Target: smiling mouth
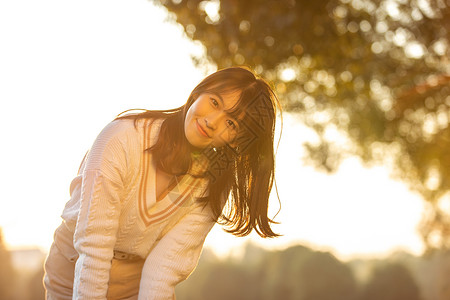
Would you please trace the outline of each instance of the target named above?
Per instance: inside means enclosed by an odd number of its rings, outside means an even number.
[[[201,135],[205,136],[206,137],[210,138],[210,136],[208,134],[202,127],[199,123],[197,119],[196,121],[196,124],[197,128]]]

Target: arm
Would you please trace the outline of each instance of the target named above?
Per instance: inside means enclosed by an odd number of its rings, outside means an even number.
[[[194,269],[197,264],[203,245],[205,238],[215,223],[212,217],[211,209],[207,206],[195,204],[196,206],[192,211],[185,216],[160,240],[156,246],[150,253],[146,259],[143,269],[140,286],[139,295],[139,300],[152,300],[173,299],[175,286],[180,282],[186,279]]]
[[[74,237],[74,246],[79,255],[75,268],[73,299],[105,299],[108,287],[109,275],[118,226],[121,204],[120,200],[124,189],[123,179],[126,172],[126,152],[122,142],[127,139],[119,125],[115,124],[106,127],[97,138],[87,158],[82,174],[82,184],[80,200],[80,207]]]

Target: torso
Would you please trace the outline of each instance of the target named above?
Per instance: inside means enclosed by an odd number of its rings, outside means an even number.
[[[156,168],[155,188],[155,192],[157,201],[159,201],[165,197],[169,191],[173,189],[173,188],[181,179],[181,178],[164,172],[158,168]]]

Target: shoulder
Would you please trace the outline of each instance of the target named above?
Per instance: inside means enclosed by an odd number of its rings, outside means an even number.
[[[142,136],[146,136],[152,140],[158,137],[160,129],[164,119],[153,119],[149,118],[137,119],[133,119],[116,119],[111,122],[105,126],[96,139],[106,142],[110,143],[119,142],[123,143],[130,142],[134,143],[142,140]]]
[[[145,148],[147,148],[151,147],[157,142],[161,128],[162,125],[165,119],[159,118],[158,119],[152,118],[145,118],[141,119],[136,120],[136,128],[137,130],[141,135],[143,139],[143,143]]]
[[[142,118],[144,119],[116,119],[105,126],[98,136],[94,144],[94,147],[99,146],[102,148],[110,148],[107,146],[115,147],[120,146],[124,148],[144,148],[140,150],[144,150],[154,145],[157,141],[161,127],[165,119]]]
[[[126,119],[116,119],[106,125],[96,138],[87,156],[87,169],[105,169],[109,165],[126,165],[130,159],[138,154],[140,147],[140,141],[138,132],[134,125],[134,120]]]
[[[116,119],[111,122],[104,127],[99,136],[102,136],[106,138],[117,138],[136,135],[135,134],[137,133],[137,128],[134,123],[135,123],[134,120],[130,119]]]

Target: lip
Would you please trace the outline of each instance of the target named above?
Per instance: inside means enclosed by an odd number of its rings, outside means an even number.
[[[196,120],[196,124],[197,128],[201,135],[205,137],[210,138],[210,136],[208,134],[199,123],[198,120]]]

